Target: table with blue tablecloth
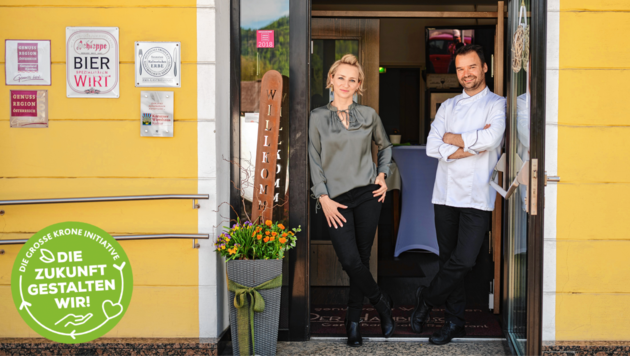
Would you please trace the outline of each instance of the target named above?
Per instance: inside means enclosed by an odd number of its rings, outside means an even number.
[[[396,258],[403,252],[415,249],[425,250],[439,255],[439,249],[436,236],[434,220],[434,209],[431,201],[437,168],[438,160],[426,155],[426,146],[399,146],[393,148],[393,157],[399,171],[402,182],[402,208],[401,217],[394,254]]]

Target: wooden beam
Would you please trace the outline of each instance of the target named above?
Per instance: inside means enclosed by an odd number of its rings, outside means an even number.
[[[495,209],[493,213],[492,224],[492,238],[493,250],[494,272],[494,313],[499,315],[501,304],[501,260],[502,238],[502,226],[503,198],[497,192],[495,203]],[[494,83],[494,91],[497,95],[504,96],[504,90],[503,86],[504,78],[504,30],[505,19],[498,15],[497,20],[495,40]],[[498,14],[505,12],[504,1],[498,1]],[[502,182],[503,177],[499,177],[499,182]]]
[[[501,16],[497,16],[497,21],[496,45],[495,58],[495,85],[494,89],[495,93],[500,96],[504,96],[504,90],[503,86],[504,80],[504,63],[505,41],[505,18]],[[504,13],[505,5],[504,1],[498,1],[498,13]]]
[[[357,18],[439,18],[482,18],[497,19],[499,12],[460,12],[438,11],[339,11],[317,10],[311,11],[312,17]]]

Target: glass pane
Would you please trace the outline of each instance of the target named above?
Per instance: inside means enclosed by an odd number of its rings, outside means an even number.
[[[328,70],[335,61],[340,59],[346,54],[352,54],[359,57],[359,40],[354,40],[313,39],[312,42],[313,50],[311,56],[311,76],[310,80],[311,110],[328,104],[332,99],[329,89],[326,89]],[[311,240],[329,240],[327,223],[323,213],[320,208],[315,214],[309,214],[311,220],[310,227],[310,232]],[[316,199],[310,199],[310,212],[316,212]]]
[[[510,145],[506,148],[509,162],[508,182],[512,182],[517,176],[522,167],[529,169],[522,164],[529,160],[530,134],[530,75],[529,26],[531,18],[527,18],[530,8],[530,0],[514,0],[509,3],[509,20],[508,29],[510,49],[508,76],[508,132]],[[508,316],[508,335],[519,354],[525,354],[526,344],[527,260],[527,224],[528,218],[527,207],[528,189],[526,184],[521,184],[515,194],[508,202],[508,261],[509,265]]]
[[[240,141],[241,141],[240,154],[236,161],[240,166],[240,182],[242,205],[239,214],[242,221],[247,220],[247,216],[251,216],[255,174],[255,162],[258,133],[258,117],[261,86],[261,79],[268,70],[276,70],[285,77],[289,77],[289,0],[240,0],[240,30],[241,42],[240,47],[241,81],[240,114],[241,118]],[[273,220],[281,222],[288,226],[288,155],[288,122],[288,115],[282,115],[279,145],[280,166],[275,179],[280,179],[275,190],[276,194],[281,189],[278,201],[274,203]],[[283,259],[283,276],[284,276],[279,328],[288,329],[288,271],[289,254]],[[288,90],[285,86],[282,101],[283,108],[288,108]]]

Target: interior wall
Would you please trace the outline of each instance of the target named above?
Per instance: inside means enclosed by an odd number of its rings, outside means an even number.
[[[425,27],[450,26],[496,25],[497,19],[464,19],[430,18],[380,18],[380,66],[410,67],[424,69],[426,68],[425,51]],[[333,5],[313,4],[312,10],[343,11],[436,11],[462,12],[473,11],[479,12],[486,11],[492,12],[497,10],[497,6],[479,5],[464,5],[454,6],[432,5]],[[425,84],[421,77],[419,98],[420,114],[418,119],[422,123],[425,107]],[[420,125],[419,137],[424,138],[424,125]]]
[[[425,68],[425,28],[429,27],[446,26],[464,26],[487,25],[495,25],[497,21],[493,19],[433,19],[411,18],[381,18],[381,23],[380,60],[381,66],[408,66]]]

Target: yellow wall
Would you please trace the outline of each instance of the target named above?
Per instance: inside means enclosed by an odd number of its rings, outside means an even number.
[[[623,0],[561,0],[560,25],[559,125],[558,132],[558,173],[563,181],[558,185],[557,206],[557,257],[556,340],[630,340],[630,262],[630,234],[629,230],[630,168],[627,155],[630,138],[630,113],[627,107],[628,82],[630,78],[630,47],[623,38],[630,30],[630,2]]]
[[[197,79],[196,0],[121,0],[99,1],[74,0],[0,1],[0,71],[4,77],[4,39],[50,39],[52,47],[52,86],[40,87],[0,86],[0,200],[90,196],[197,193]],[[131,303],[125,317],[106,337],[195,337],[199,335],[198,312],[198,255],[189,240],[122,241],[133,268],[135,286]],[[190,200],[174,201],[97,203],[3,207],[7,214],[0,217],[0,239],[27,238],[45,226],[64,221],[82,221],[96,225],[113,234],[162,233],[197,233],[197,211],[192,209]],[[108,26],[120,28],[120,99],[68,99],[66,95],[65,72],[65,38],[67,26]],[[150,89],[145,90],[173,90],[175,94],[174,138],[143,138],[139,136],[140,88],[134,88],[134,41],[180,41],[182,45],[182,88]],[[49,127],[44,129],[9,129],[9,91],[13,89],[45,89],[49,91]],[[19,337],[36,336],[20,318],[13,303],[10,291],[11,268],[20,245],[2,246],[6,253],[0,256],[0,337]]]

